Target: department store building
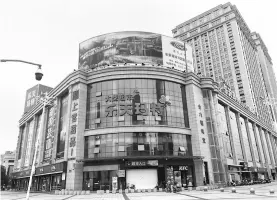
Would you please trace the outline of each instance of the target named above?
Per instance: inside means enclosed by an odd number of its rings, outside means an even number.
[[[53,104],[46,107],[44,113],[42,104],[37,104],[19,120],[20,127],[13,178],[13,187],[20,189],[27,189],[34,152],[35,141],[39,139],[40,143],[36,160],[36,168],[33,179],[32,190],[49,191],[57,189],[92,190],[90,191],[103,190],[124,189],[133,185],[138,189],[152,189],[157,185],[164,188],[165,183],[175,181],[185,187],[190,185],[194,187],[209,184],[223,185],[232,180],[267,178],[275,179],[277,162],[277,135],[270,126],[265,123],[245,105],[237,100],[227,87],[216,82],[211,78],[198,77],[189,66],[182,70],[184,60],[190,61],[190,51],[184,56],[184,44],[175,39],[152,33],[138,32],[118,32],[92,38],[80,44],[80,52],[79,69],[70,74],[47,94],[55,99]]]

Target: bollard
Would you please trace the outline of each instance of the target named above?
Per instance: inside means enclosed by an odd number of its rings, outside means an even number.
[[[129,189],[125,189],[125,193],[129,193]]]
[[[133,189],[131,189],[131,193],[134,193],[136,191]]]
[[[157,188],[154,188],[154,192],[157,192]]]
[[[253,188],[250,189],[250,194],[255,194],[255,189]]]
[[[161,188],[160,187],[158,191],[161,192],[164,190]]]
[[[232,188],[231,192],[232,190],[232,193],[236,193],[236,188]]]
[[[90,190],[87,190],[86,193],[86,195],[89,195],[90,194]]]
[[[86,193],[86,191],[82,190],[81,193],[81,195],[85,195]]]
[[[224,188],[220,188],[220,191],[223,192],[224,192]]]
[[[206,185],[203,189],[204,191],[208,191],[208,187]]]
[[[109,194],[111,192],[108,190],[106,190],[106,194]]]
[[[274,194],[276,192],[272,189],[270,189],[269,192],[270,194]]]

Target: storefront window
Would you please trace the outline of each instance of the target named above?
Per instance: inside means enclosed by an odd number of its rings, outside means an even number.
[[[186,96],[185,86],[175,83],[161,80],[143,79],[125,79],[123,80],[103,81],[105,82],[91,84],[88,88],[88,99],[87,108],[86,129],[95,129],[99,128],[132,125],[162,125],[178,127],[189,127],[189,123]]]
[[[87,190],[95,191],[98,190],[112,190],[112,179],[113,177],[117,177],[117,171],[115,170],[108,170],[106,171],[98,171],[84,172],[84,189]]]
[[[85,137],[85,158],[104,158],[128,156],[155,156],[159,155],[176,156],[192,156],[191,139],[190,135],[177,134],[163,133],[116,133],[112,134],[92,136]]]

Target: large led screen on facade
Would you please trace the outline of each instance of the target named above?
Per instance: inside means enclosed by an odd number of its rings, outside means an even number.
[[[154,33],[144,32],[129,31],[127,32],[119,32],[106,34],[92,38],[80,43],[79,50],[79,69],[93,69],[99,66],[111,65],[121,63],[136,63],[159,64],[167,67],[174,68],[181,71],[186,71],[186,62],[185,47],[183,42],[173,38]],[[190,61],[189,59],[193,49],[186,44],[186,50],[191,52],[187,52],[188,56],[187,59],[188,69],[191,70],[192,62],[192,56]]]

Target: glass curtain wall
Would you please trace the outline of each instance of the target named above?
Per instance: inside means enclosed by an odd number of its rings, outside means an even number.
[[[133,133],[117,133],[101,135],[97,135],[89,136],[85,137],[85,158],[107,158],[129,156],[182,156],[187,157],[192,156],[191,137],[190,135],[179,134],[163,133],[157,133],[135,132]]]
[[[212,165],[214,178],[214,182],[217,183],[224,183],[225,181],[225,170],[224,170],[221,158],[220,149],[218,140],[218,136],[216,134],[215,130],[216,122],[213,120],[212,113],[213,112],[211,106],[212,102],[213,102],[210,95],[209,94],[209,90],[204,89],[203,91],[202,89],[203,96],[206,121],[209,140],[209,144],[210,148]]]
[[[124,79],[120,80],[115,80],[107,81],[91,84],[88,88],[88,99],[87,108],[86,129],[93,129],[109,127],[136,125],[163,125],[175,127],[189,127],[189,123],[185,87],[179,84],[167,81],[148,79]]]

